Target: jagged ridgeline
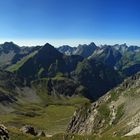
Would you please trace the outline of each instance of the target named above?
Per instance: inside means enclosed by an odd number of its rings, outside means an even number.
[[[80,95],[82,92],[82,95],[92,100],[96,100],[98,98],[110,89],[116,85],[121,82],[122,78],[118,71],[111,67],[100,61],[97,61],[91,58],[87,58],[97,50],[100,48],[93,43],[92,43],[88,45],[79,45],[78,47],[72,55],[68,55],[61,53],[55,48],[51,45],[47,43],[43,46],[39,46],[30,48],[26,47],[22,48],[18,47],[20,53],[22,49],[26,49],[26,54],[27,52],[29,53],[14,64],[12,63],[13,59],[12,57],[11,62],[8,66],[6,64],[5,69],[6,69],[25,79],[26,83],[29,85],[35,80],[37,80],[43,78],[62,77],[66,77],[66,79],[70,79],[73,83],[77,83],[83,88],[80,88]],[[12,43],[6,43],[14,49],[14,44]],[[72,92],[67,94],[72,96],[76,92]],[[65,46],[64,45],[65,48],[64,49],[70,48]],[[61,79],[62,78],[58,78],[57,80]],[[82,52],[80,53],[75,53],[77,52]],[[29,52],[30,49],[30,54]],[[15,55],[14,58],[15,60]],[[111,77],[109,76],[112,75]]]
[[[42,78],[55,77],[58,73],[72,79],[77,81],[83,86],[87,89],[88,93],[87,97],[95,100],[102,95],[111,88],[115,86],[122,81],[125,77],[130,76],[134,74],[140,70],[140,65],[139,67],[140,59],[140,51],[139,47],[135,46],[131,46],[129,47],[125,44],[112,46],[104,45],[99,47],[92,43],[88,45],[79,45],[78,47],[62,46],[56,49],[51,44],[45,44],[44,46],[26,47],[21,47],[11,42],[7,42],[0,45],[0,66],[1,68],[15,73],[19,76],[25,79],[28,84],[35,80]]]
[[[104,94],[110,89],[120,83],[126,76],[131,75],[139,71],[139,64],[140,60],[139,56],[140,50],[138,46],[132,46],[128,47],[126,44],[110,46],[106,45],[99,47],[92,43],[88,45],[79,45],[78,47],[62,46],[56,49],[51,45],[47,43],[43,46],[27,47],[21,47],[11,42],[7,42],[0,45],[0,54],[1,60],[0,66],[4,69],[10,71],[14,73],[18,76],[23,78],[25,83],[29,85],[35,80],[43,78],[62,77],[66,77],[66,79],[72,80],[77,83],[81,86],[84,92],[82,92],[84,96],[90,99],[95,100]]]
[[[106,65],[112,67],[117,70],[121,71],[122,74],[126,76],[130,76],[130,75],[134,74],[140,70],[140,65],[139,67],[140,59],[140,47],[136,46],[127,46],[126,44],[118,45],[120,44],[112,45],[103,45],[99,47],[97,46],[93,43],[92,43],[88,45],[80,45],[76,48],[73,48],[69,46],[62,46],[59,48],[58,49],[59,51],[65,54],[77,54],[89,59],[90,59],[103,62]]]
[[[137,73],[137,74],[127,79],[121,84],[117,87],[111,90],[98,100],[97,101],[92,103],[93,104],[86,104],[76,111],[67,129],[67,132],[76,134],[89,135],[100,135],[100,139],[101,138],[111,139],[111,137],[116,137],[128,136],[132,136],[140,133],[140,123],[139,119],[140,113],[140,105],[139,107],[140,101],[140,73]],[[129,139],[133,139],[132,137]]]
[[[41,47],[36,51],[32,53],[20,61],[16,64],[8,68],[10,70],[25,78],[29,81],[31,81],[39,78],[48,77],[52,77],[56,75],[58,73],[69,73],[73,71],[76,67],[78,62],[82,61],[84,59],[80,56],[68,56],[64,55],[58,51],[52,46],[49,44],[45,44],[45,45]]]

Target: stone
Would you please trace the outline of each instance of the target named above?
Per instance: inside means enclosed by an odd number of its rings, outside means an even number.
[[[9,132],[7,128],[2,124],[0,124],[0,140],[9,140]]]
[[[46,137],[46,135],[44,131],[39,131],[37,134],[38,137]]]
[[[27,125],[23,126],[20,130],[21,132],[29,134],[36,136],[37,134],[36,130],[34,129],[35,128],[29,125]]]

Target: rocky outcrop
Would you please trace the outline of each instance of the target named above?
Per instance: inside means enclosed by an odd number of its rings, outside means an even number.
[[[44,131],[39,131],[37,134],[38,137],[45,137],[46,135]]]
[[[0,124],[0,140],[9,140],[9,134],[8,130],[4,125]]]
[[[107,117],[109,118],[111,112],[107,106],[103,103],[109,100],[110,97],[107,93],[106,97],[102,98],[99,100],[91,104],[86,104],[79,109],[74,113],[74,115],[69,124],[67,130],[68,133],[72,133],[76,134],[76,133],[81,135],[86,134],[88,135],[94,133],[98,133],[102,131],[103,128],[104,130],[107,126],[108,120],[107,121],[105,117]],[[102,111],[108,111],[107,114],[103,114],[105,113]],[[103,110],[101,110],[102,108]]]
[[[86,88],[78,83],[78,82],[70,78],[68,78],[64,76],[57,76],[53,78],[49,78],[37,80],[33,82],[32,81],[32,86],[36,91],[38,93],[42,94],[42,92],[44,92],[51,96],[71,96],[69,97],[76,95],[84,95],[86,92]]]
[[[39,137],[46,137],[47,136],[45,132],[41,130],[36,130],[33,126],[27,125],[24,126],[19,130],[23,133],[28,134]]]
[[[122,84],[108,92],[102,97],[98,100],[90,105],[85,104],[85,105],[78,109],[74,114],[68,126],[67,131],[68,133],[81,134],[79,135],[92,134],[97,134],[101,135],[104,131],[104,134],[107,130],[111,132],[113,136],[119,135],[124,136],[124,135],[129,136],[135,134],[140,133],[140,122],[139,118],[140,110],[140,100],[139,96],[140,92],[140,73],[137,74],[125,80]],[[116,131],[115,129],[116,126]]]
[[[36,130],[34,129],[35,128],[29,125],[27,125],[23,126],[20,130],[21,132],[29,134],[36,136],[37,134]]]

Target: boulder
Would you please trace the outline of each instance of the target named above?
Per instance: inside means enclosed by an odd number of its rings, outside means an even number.
[[[9,140],[9,134],[8,130],[4,125],[0,124],[0,140]]]
[[[29,134],[36,136],[37,134],[36,130],[34,129],[35,128],[29,125],[26,125],[24,126],[19,130],[24,133]]]
[[[46,135],[44,131],[38,131],[37,136],[40,137],[46,137]]]

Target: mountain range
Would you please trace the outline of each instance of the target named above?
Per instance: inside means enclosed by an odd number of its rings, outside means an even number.
[[[42,78],[50,78],[57,77],[57,75],[61,75],[63,77],[70,79],[75,82],[76,82],[82,86],[86,91],[83,95],[91,100],[96,100],[103,95],[109,90],[117,85],[123,81],[123,79],[136,73],[140,70],[140,56],[139,58],[140,48],[137,46],[129,46],[129,47],[125,44],[119,45],[117,44],[112,46],[108,45],[96,46],[93,42],[88,45],[84,44],[85,45],[79,45],[78,47],[62,46],[58,48],[54,48],[53,46],[47,43],[43,46],[27,47],[20,47],[12,42],[7,42],[0,45],[1,51],[0,55],[1,59],[0,65],[1,69],[9,71],[16,74],[18,77],[22,77],[27,85],[31,85],[34,80],[39,80]]]
[[[68,133],[68,136],[64,134],[67,138],[69,140],[69,137],[73,136],[78,139],[77,135],[90,135],[89,139],[101,137],[111,139],[110,137],[114,137],[129,136],[134,133],[133,131],[139,128],[138,118],[139,110],[139,85],[140,73],[139,75],[140,67],[140,47],[136,46],[127,46],[126,44],[106,45],[97,46],[93,42],[89,44],[80,45],[76,47],[72,47],[67,45],[61,46],[57,48],[48,43],[42,46],[25,47],[21,47],[11,42],[6,42],[0,45],[0,111],[1,109],[0,118],[6,125],[10,126],[13,135],[19,134],[18,128],[25,124],[31,124],[38,128],[47,130],[51,135],[58,133]],[[12,128],[16,128],[16,133]],[[80,139],[88,138],[84,136]],[[64,115],[63,111],[68,112]],[[51,127],[52,125],[56,125],[56,127]],[[45,115],[48,119],[44,118]],[[57,116],[55,113],[57,110]],[[124,126],[121,124],[127,124]]]

